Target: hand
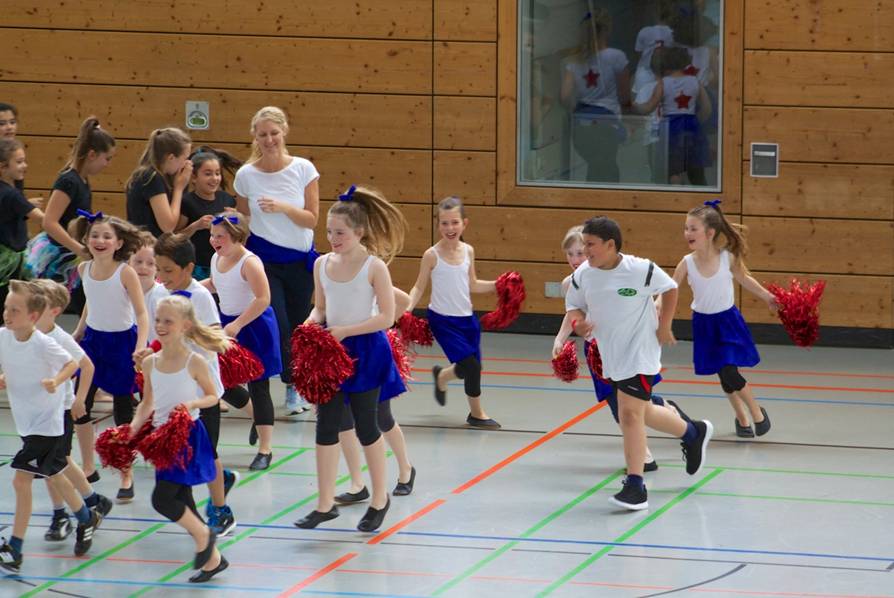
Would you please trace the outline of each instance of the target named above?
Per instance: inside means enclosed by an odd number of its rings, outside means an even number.
[[[86,415],[86,411],[85,400],[78,399],[71,405],[71,414],[73,419],[77,420]]]
[[[283,202],[267,197],[262,197],[258,199],[258,205],[261,210],[266,213],[275,213],[284,211],[285,205]]]
[[[82,329],[76,329],[72,334],[73,339],[77,342],[79,343],[83,340],[84,334],[84,330]]]
[[[145,347],[138,350],[133,353],[133,360],[135,364],[139,369],[144,359],[155,353],[151,347]]]
[[[776,298],[773,294],[768,292],[767,294],[766,301],[770,312],[776,314],[779,310],[779,306],[778,302]]]
[[[242,327],[234,321],[224,326],[223,330],[226,336],[230,337],[235,339],[241,331]]]
[[[562,342],[557,338],[556,338],[553,345],[552,352],[552,358],[554,359],[559,356],[562,351],[564,346],[564,342]]]
[[[32,198],[28,198],[28,202],[36,208],[40,210],[44,209],[46,203],[45,198],[41,197],[34,197]]]
[[[0,390],[5,390],[6,388],[6,383],[5,374],[0,374]]]
[[[174,180],[174,188],[182,191],[186,188],[191,178],[193,167],[192,161],[187,160],[176,174]]]
[[[213,220],[215,216],[213,215],[204,215],[198,220],[193,223],[194,229],[197,230],[201,230],[210,229]]]
[[[670,327],[671,326],[662,327],[657,330],[657,337],[661,345],[675,345],[677,341],[676,340]]]
[[[41,384],[45,390],[49,393],[55,393],[58,385],[55,379],[51,378],[46,378],[41,380]]]
[[[589,338],[592,333],[594,329],[594,325],[590,322],[586,320],[581,321],[576,321],[572,324],[574,332],[579,336],[583,338]]]
[[[348,336],[345,332],[345,327],[335,326],[336,327],[331,327],[327,329],[330,334],[337,340],[340,342]]]

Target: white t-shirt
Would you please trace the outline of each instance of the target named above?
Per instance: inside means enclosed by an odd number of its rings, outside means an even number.
[[[46,335],[56,341],[64,350],[68,352],[73,360],[79,363],[87,355],[80,346],[69,333],[56,324],[53,329]],[[64,409],[69,410],[75,400],[75,386],[73,380],[69,379],[62,386],[65,394]]]
[[[155,328],[155,317],[157,302],[163,297],[169,295],[168,290],[161,283],[155,282],[153,286],[148,291],[144,293],[144,300],[149,322],[149,326],[148,343],[157,339]]]
[[[623,51],[613,48],[606,48],[591,56],[584,62],[572,61],[565,65],[565,70],[573,76],[575,90],[578,103],[593,106],[598,106],[606,109],[615,114],[620,114],[621,110],[618,94],[617,83],[617,77],[627,66],[628,60]]]
[[[237,171],[234,182],[234,188],[238,195],[247,199],[250,210],[250,232],[273,244],[283,247],[306,252],[312,247],[314,230],[298,226],[283,213],[265,213],[258,207],[258,200],[263,197],[267,197],[285,202],[302,209],[306,206],[304,194],[306,186],[319,177],[318,171],[310,161],[299,157],[292,157],[290,163],[282,170],[272,173],[263,172],[252,164],[246,164]]]
[[[654,85],[657,80],[655,74],[651,69],[651,61],[654,51],[658,47],[673,47],[673,30],[666,25],[654,25],[642,28],[638,33],[635,43],[635,50],[641,53],[634,76],[632,90],[638,98],[641,90],[646,86],[650,84]]]
[[[661,348],[656,335],[658,321],[653,296],[677,287],[672,278],[650,261],[642,258],[621,254],[622,258],[618,266],[608,271],[591,267],[585,262],[574,272],[572,285],[566,296],[566,311],[578,309],[586,313],[588,322],[594,325],[594,336],[598,343],[603,362],[603,371],[606,378],[616,381],[627,379],[638,374],[653,375],[660,372]]]
[[[64,432],[63,423],[65,395],[65,385],[59,385],[53,394],[47,392],[41,384],[41,380],[55,377],[64,366],[72,360],[72,356],[53,339],[35,329],[29,339],[23,342],[17,340],[13,332],[3,326],[0,330],[0,366],[6,378],[7,392],[17,432],[20,436],[38,435],[52,437],[62,436]]]

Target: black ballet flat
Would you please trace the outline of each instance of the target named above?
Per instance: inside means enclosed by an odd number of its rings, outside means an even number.
[[[218,566],[211,570],[205,571],[206,570],[201,570],[189,578],[189,583],[203,583],[211,580],[214,576],[228,568],[229,564],[225,557],[221,554],[220,562]]]
[[[438,385],[438,381],[439,375],[442,370],[441,366],[436,365],[432,367],[432,372],[434,380],[434,395],[435,399],[439,405],[444,406],[446,405],[446,391],[439,389]]]
[[[370,498],[370,494],[367,488],[364,486],[361,490],[355,493],[345,492],[334,497],[334,501],[339,504],[346,505],[362,502]]]
[[[313,511],[304,517],[294,522],[294,526],[304,529],[313,529],[322,523],[336,518],[340,515],[337,506],[333,506],[329,511],[324,513],[316,510]]]
[[[209,530],[209,539],[206,548],[201,551],[196,553],[195,556],[193,566],[194,569],[200,569],[208,563],[213,553],[216,542],[216,534],[212,531]]]
[[[387,499],[386,505],[381,509],[376,509],[370,506],[358,524],[357,529],[363,532],[373,532],[379,528],[384,521],[385,516],[390,507],[390,499]]]
[[[411,467],[411,474],[408,482],[400,482],[399,480],[394,490],[393,491],[393,495],[398,496],[406,496],[412,493],[414,485],[416,474],[415,467]]]

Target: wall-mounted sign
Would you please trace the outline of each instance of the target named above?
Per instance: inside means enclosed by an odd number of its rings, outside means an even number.
[[[774,178],[779,176],[779,148],[778,144],[774,143],[753,142],[750,146],[751,150],[750,163],[751,168],[750,173],[752,177],[759,177]]]
[[[210,128],[210,114],[209,103],[205,101],[186,101],[186,118],[185,120],[187,129],[192,130],[206,130]]]

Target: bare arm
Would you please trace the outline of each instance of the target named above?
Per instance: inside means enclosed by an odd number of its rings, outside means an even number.
[[[660,344],[677,344],[672,331],[672,326],[673,317],[675,313],[678,296],[678,289],[675,287],[661,294],[660,301],[659,323],[657,333]]]
[[[712,112],[710,99],[705,89],[702,85],[699,85],[698,101],[697,108],[697,117],[700,122],[706,122],[710,117]]]
[[[633,105],[633,112],[640,114],[651,114],[657,107],[663,94],[663,82],[659,79],[656,84],[650,97],[645,103]]]
[[[475,268],[475,262],[474,249],[470,245],[468,246],[470,265],[469,271],[470,283],[470,293],[481,293],[496,292],[496,280],[478,280]]]
[[[255,297],[242,313],[233,321],[226,325],[224,329],[228,336],[234,337],[246,326],[262,314],[270,304],[270,294],[269,283],[260,260],[256,258],[250,258],[243,261],[242,275],[249,285]]]
[[[325,294],[322,288],[320,277],[320,270],[325,260],[321,259],[317,259],[314,264],[314,305],[305,323],[314,323],[322,325],[325,321],[326,306],[325,303]]]
[[[679,287],[686,279],[687,281],[688,270],[685,258],[683,258],[679,262],[674,271],[672,278],[677,284]]]
[[[43,221],[43,227],[47,234],[55,241],[68,249],[76,255],[81,256],[89,255],[84,245],[70,236],[65,228],[61,225],[60,220],[65,211],[71,202],[70,197],[64,192],[58,189],[52,191],[49,199]]]
[[[553,358],[557,357],[561,352],[564,345],[573,332],[574,323],[585,320],[585,314],[580,310],[572,310],[566,312],[559,330],[556,335],[554,342],[552,354]]]
[[[155,355],[150,355],[142,361],[141,369],[143,373],[143,390],[142,397],[135,411],[131,424],[131,436],[134,436],[148,419],[154,410],[154,394],[151,382],[151,372],[153,368],[155,359]]]
[[[134,353],[135,359],[137,353],[146,346],[148,338],[149,330],[148,313],[146,309],[144,297],[138,276],[133,268],[127,265],[122,269],[121,278],[124,287],[132,303],[137,325],[138,333],[136,345],[134,349]]]
[[[778,306],[774,295],[759,283],[748,271],[743,262],[740,258],[736,258],[731,266],[731,269],[734,277],[742,286],[747,291],[766,303],[771,311],[778,311]]]
[[[415,283],[409,294],[409,304],[405,310],[411,312],[418,303],[425,292],[428,286],[431,277],[431,273],[437,262],[437,258],[434,248],[429,248],[423,255],[420,265],[420,269]]]
[[[201,397],[183,404],[188,409],[201,409],[214,406],[219,400],[214,383],[212,380],[209,367],[205,359],[196,353],[196,358],[189,357],[188,362],[188,371],[198,384],[204,395]]]
[[[619,102],[622,108],[631,106],[631,87],[629,70],[625,67],[616,76],[616,83]]]
[[[78,368],[78,363],[73,360],[69,360],[54,377],[45,379],[40,382],[47,392],[54,393],[60,385],[61,385],[75,374]]]
[[[95,373],[95,368],[91,359],[85,355],[78,363],[80,370],[80,377],[74,403],[71,408],[72,416],[76,419],[83,417],[86,413],[85,401]]]

